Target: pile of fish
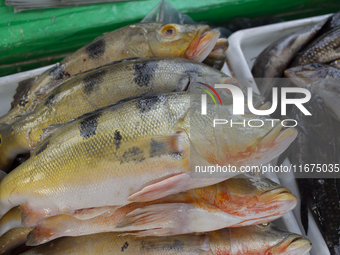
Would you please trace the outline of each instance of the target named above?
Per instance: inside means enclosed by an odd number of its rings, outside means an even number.
[[[199,62],[213,55],[223,54],[228,45],[226,39],[218,39],[220,32],[201,25],[183,25],[156,23],[139,23],[108,33],[80,49],[50,70],[35,78],[20,84],[9,112],[0,119],[0,167],[7,172],[0,174],[0,254],[122,254],[272,254],[306,254],[311,248],[310,241],[298,235],[281,230],[269,223],[293,209],[297,203],[296,197],[286,188],[265,178],[240,176],[241,172],[227,172],[216,178],[195,178],[190,165],[232,165],[239,169],[244,165],[258,165],[266,163],[281,154],[296,139],[297,131],[293,128],[283,128],[279,125],[266,124],[259,128],[251,129],[240,126],[216,130],[212,125],[214,116],[221,112],[232,118],[232,98],[227,90],[220,92],[224,105],[209,105],[207,115],[203,115],[195,107],[202,94],[188,92],[201,84],[233,84],[246,91],[236,80],[215,69]],[[269,117],[247,114],[237,116],[238,120],[265,119]],[[266,106],[261,96],[255,94],[254,105],[260,109]]]
[[[292,165],[321,164],[334,167],[339,166],[340,153],[339,149],[340,111],[339,97],[340,93],[340,66],[339,62],[340,56],[340,11],[325,20],[312,26],[281,38],[270,45],[258,56],[254,64],[252,72],[255,78],[262,78],[257,83],[263,96],[270,99],[272,87],[295,86],[307,88],[311,94],[311,100],[304,105],[312,115],[306,117],[295,105],[287,115],[291,119],[297,120],[298,137],[284,156],[288,155]],[[312,212],[331,254],[340,254],[340,194],[339,171],[321,175],[315,172],[310,175],[296,174],[297,182],[301,197],[301,220],[306,233],[308,232],[308,209]],[[285,76],[291,80],[280,82],[279,78]],[[298,93],[297,98],[302,97]],[[280,164],[284,157],[279,160]]]

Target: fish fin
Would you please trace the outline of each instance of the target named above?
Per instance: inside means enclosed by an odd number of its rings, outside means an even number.
[[[36,211],[31,208],[26,204],[22,204],[24,205],[20,205],[19,207],[21,211],[21,223],[23,227],[33,227],[35,226],[41,221],[48,216],[49,216],[49,214],[37,211]]]
[[[47,242],[51,240],[53,240],[59,237],[60,237],[56,232],[49,228],[45,227],[42,225],[38,225],[29,233],[27,237],[26,244],[28,246],[36,246]]]
[[[190,174],[186,173],[181,173],[183,174],[178,174],[174,176],[169,177],[163,180],[145,187],[142,190],[135,193],[129,196],[127,200],[133,202],[142,202],[154,200],[173,194],[175,194],[186,190],[186,186],[189,181],[190,177]]]
[[[51,229],[50,228],[46,228],[42,226],[38,225],[27,235],[26,245],[29,246],[36,246],[42,244],[60,237],[60,236]]]
[[[88,208],[76,210],[74,214],[72,216],[80,220],[85,220],[89,219],[105,214],[109,213],[108,210],[112,214],[115,210],[119,208],[119,206],[115,207],[111,206],[108,206],[104,207]]]
[[[146,231],[138,232],[133,234],[138,236],[159,235],[168,235],[181,234],[177,231],[184,227],[186,221],[185,218],[186,212],[190,207],[190,205],[183,203],[170,203],[168,204],[159,204],[151,205],[141,208],[139,208],[129,213],[117,224],[116,228],[119,228],[119,231],[125,231],[148,230]]]
[[[25,94],[25,93],[29,91],[32,85],[36,79],[36,77],[32,77],[19,82],[18,85],[17,89],[16,87],[16,92],[14,96],[13,97],[13,101],[11,102],[11,106],[10,110],[11,110],[17,106],[19,102],[23,97]]]

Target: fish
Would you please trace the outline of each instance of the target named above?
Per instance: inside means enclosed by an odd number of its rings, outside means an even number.
[[[291,150],[289,157],[292,165],[305,167],[305,164],[330,164],[334,166],[339,163],[338,146],[335,134],[338,130],[334,130],[332,123],[332,119],[321,97],[316,94],[313,90],[310,89],[312,97],[310,101],[304,104],[307,110],[311,112],[312,116],[305,116],[294,106],[289,116],[294,119],[298,120],[298,124],[297,128],[299,132],[297,139],[292,143]],[[340,249],[339,242],[340,218],[340,208],[339,195],[340,187],[337,180],[339,173],[319,173],[315,171],[312,173],[299,173],[298,170],[295,174],[301,198],[301,221],[307,235],[308,232],[308,209],[310,209],[315,220],[331,254],[339,254]]]
[[[40,93],[38,98],[35,93],[45,87],[57,87],[60,81],[78,73],[104,65],[114,61],[132,57],[170,56],[186,58],[198,62],[202,62],[214,48],[220,34],[216,29],[210,31],[209,25],[187,25],[158,23],[138,23],[121,28],[112,32],[107,33],[81,48],[69,56],[52,68],[46,71],[41,75],[36,77],[33,83],[28,82],[26,87],[22,89],[26,92],[18,91],[14,98],[17,103],[12,103],[12,109],[5,115],[0,118],[0,123],[10,124],[23,113],[28,111],[35,101],[37,101],[44,94]],[[45,93],[49,93],[49,89],[45,89]]]
[[[110,215],[105,214],[86,220],[80,220],[68,215],[59,215],[48,218],[39,223],[28,235],[27,245],[34,246],[42,244],[63,236],[77,236],[105,232],[121,232],[134,231],[134,235],[143,236],[160,236],[177,235],[198,232],[206,232],[228,227],[239,227],[269,222],[280,217],[295,207],[297,202],[296,197],[286,188],[266,178],[239,178],[235,177],[214,185],[184,192],[153,201],[141,203],[133,203],[117,209]]]
[[[14,207],[8,212],[0,219],[0,237],[4,234],[11,229],[19,227],[21,227],[21,212],[19,207]]]
[[[340,86],[339,82],[340,76],[340,69],[327,65],[315,63],[309,65],[298,67],[294,67],[286,70],[285,75],[295,84],[300,87],[310,88],[320,96],[323,100],[328,109],[331,113],[336,119],[340,120],[340,102],[339,104]]]
[[[147,93],[183,91],[187,90],[189,86],[201,82],[209,84],[223,84],[232,82],[234,80],[225,74],[203,64],[180,58],[164,57],[154,57],[150,58],[139,58],[119,61],[79,74],[64,82],[39,101],[34,110],[30,111],[14,122],[10,124],[0,124],[0,168],[7,171],[9,165],[19,153],[26,153],[31,151],[39,140],[45,129],[52,125],[60,124],[87,113],[129,97]]]
[[[252,68],[252,73],[254,78],[265,78],[263,79],[259,79],[256,81],[261,95],[267,98],[271,95],[271,91],[275,84],[278,79],[274,79],[282,77],[283,73],[290,63],[301,49],[313,38],[322,27],[326,21],[326,19],[314,25],[298,31],[283,37],[276,41],[272,43],[259,54],[256,59]]]
[[[237,171],[226,172],[219,178],[208,178],[212,175],[202,172],[201,178],[192,178],[190,162],[194,162],[196,166],[227,165],[231,163],[235,168],[246,165],[257,165],[269,161],[284,151],[295,138],[297,134],[294,128],[283,129],[279,123],[273,126],[271,121],[265,121],[269,117],[261,116],[232,116],[232,105],[212,105],[207,108],[207,115],[201,115],[201,94],[181,92],[149,94],[109,106],[85,115],[62,125],[39,143],[29,159],[7,175],[0,184],[0,218],[13,207],[21,205],[23,226],[28,227],[35,226],[41,219],[60,214],[69,214],[82,219],[97,216],[105,212],[108,206],[123,206],[132,202],[146,202],[191,189],[212,185],[236,175]],[[265,122],[261,129],[240,125],[213,128],[213,119],[217,117],[231,118],[236,122],[257,118]]]
[[[145,254],[169,255],[174,254],[185,255],[223,255],[254,254],[263,255],[267,254],[294,255],[305,255],[312,247],[310,241],[297,234],[292,233],[282,230],[271,224],[235,228],[229,228],[211,232],[200,235],[185,235],[162,237],[146,237],[140,238],[127,235],[121,235],[117,233],[103,233],[91,235],[75,237],[64,237],[34,248],[22,254],[25,255],[41,255],[48,254],[52,255],[65,254],[108,254],[112,255],[119,254],[134,255]]]
[[[0,237],[0,254],[2,255],[11,254],[12,251],[18,247],[24,244],[25,244],[26,239],[29,232],[32,231],[32,228],[18,227],[16,228],[10,229],[10,230]]]
[[[305,47],[303,51],[298,54],[290,66],[291,67],[301,66],[314,63],[325,64],[329,63],[336,60],[340,58],[340,27],[337,27],[324,34]]]
[[[336,79],[340,79],[340,69],[337,68],[329,65],[316,63],[312,63],[314,64],[310,64],[302,66],[293,67],[285,70],[285,76],[289,78],[295,85],[302,87],[304,87],[314,82],[322,82],[324,78],[325,79],[332,80]]]

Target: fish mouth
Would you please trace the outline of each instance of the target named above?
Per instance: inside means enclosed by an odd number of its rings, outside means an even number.
[[[266,191],[261,194],[257,196],[258,200],[263,203],[268,203],[275,202],[288,201],[292,200],[293,201],[297,201],[297,198],[292,194],[290,190],[282,186],[283,187],[279,187],[272,190]]]
[[[280,254],[291,255],[303,255],[310,251],[312,247],[312,246],[311,242],[307,239],[302,238],[300,235],[295,234],[291,234],[281,242],[268,251],[266,254],[271,254],[276,255]]]
[[[283,151],[287,149],[292,142],[294,141],[298,134],[298,131],[294,128],[290,127],[285,129],[281,124],[281,122],[279,122],[265,135],[254,145],[255,152],[265,159],[271,158],[265,162],[267,162],[276,157],[280,155]]]
[[[209,26],[204,26],[200,29],[199,29],[196,36],[191,43],[189,47],[184,54],[184,57],[191,60],[198,62],[202,62],[213,50],[217,42],[220,35],[220,33],[218,30],[214,29],[210,31],[209,32],[210,28]],[[222,46],[223,44],[221,39],[219,43],[217,46],[216,50],[216,54],[222,50],[223,48]]]

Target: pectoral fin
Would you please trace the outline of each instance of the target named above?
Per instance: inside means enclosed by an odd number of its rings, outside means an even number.
[[[109,206],[104,207],[88,208],[77,210],[72,216],[80,220],[85,220],[89,219],[105,214],[105,215],[109,215],[113,213],[113,212],[120,207],[116,206],[118,207]]]
[[[183,233],[183,228],[185,228],[187,211],[191,208],[191,204],[179,203],[170,203],[168,204],[158,204],[152,205],[137,209],[131,212],[124,217],[122,221],[117,224],[116,229],[120,231],[136,231],[140,230],[142,231],[132,234],[139,236],[165,236],[170,235],[179,234]]]
[[[129,201],[134,202],[142,202],[155,200],[169,195],[178,193],[186,190],[186,186],[190,179],[190,174],[188,173],[182,173],[184,174],[180,174],[173,176],[169,177],[163,180],[145,187],[140,191],[133,194],[129,197],[128,198]]]

